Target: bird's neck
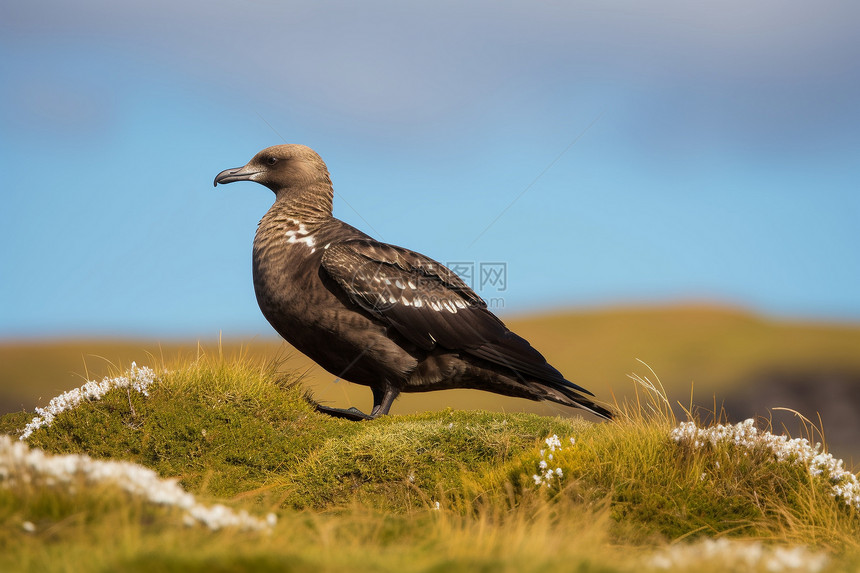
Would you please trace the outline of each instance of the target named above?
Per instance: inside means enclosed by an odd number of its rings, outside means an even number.
[[[333,209],[333,190],[331,180],[327,177],[322,180],[305,183],[299,186],[280,189],[276,191],[276,200],[271,210],[290,217],[308,225],[325,222],[332,217]]]

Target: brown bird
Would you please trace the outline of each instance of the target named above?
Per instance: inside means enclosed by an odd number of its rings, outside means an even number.
[[[534,400],[547,400],[586,410],[609,420],[611,413],[585,396],[592,393],[562,377],[527,341],[509,330],[488,308],[485,302],[447,267],[419,253],[377,241],[333,216],[333,187],[326,165],[317,153],[304,145],[288,144],[263,149],[244,166],[219,172],[213,184],[252,181],[263,185],[275,192],[275,203],[260,221],[253,244],[253,279],[257,301],[264,316],[284,339],[337,377],[372,388],[373,408],[369,416],[354,408],[344,410],[319,406],[322,412],[357,420],[386,415],[400,392],[418,392],[466,387]]]

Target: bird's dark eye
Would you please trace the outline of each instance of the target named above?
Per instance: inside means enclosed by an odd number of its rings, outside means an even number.
[[[275,165],[278,161],[278,158],[277,158],[273,156],[269,156],[265,161],[267,165],[271,166]]]

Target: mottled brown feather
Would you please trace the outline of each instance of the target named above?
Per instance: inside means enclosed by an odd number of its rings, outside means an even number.
[[[372,388],[374,397],[373,416],[387,413],[394,398],[402,391],[415,392],[452,388],[472,388],[536,400],[548,400],[590,411],[607,419],[612,414],[584,396],[591,393],[569,381],[524,339],[509,330],[470,287],[449,268],[419,253],[377,241],[332,216],[333,191],[326,165],[312,149],[298,145],[280,145],[260,151],[245,167],[227,170],[216,176],[216,184],[250,179],[274,190],[276,201],[260,222],[254,241],[253,260],[254,287],[262,313],[281,336],[334,375]]]

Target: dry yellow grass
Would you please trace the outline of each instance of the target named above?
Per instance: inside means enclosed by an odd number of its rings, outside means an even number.
[[[506,319],[511,328],[526,338],[571,380],[593,391],[600,398],[609,402],[629,396],[633,389],[626,374],[644,371],[637,359],[645,361],[660,375],[670,395],[688,397],[693,386],[697,403],[717,404],[737,386],[758,372],[776,369],[807,369],[836,368],[860,373],[860,326],[852,325],[770,320],[737,310],[703,305],[568,311]],[[178,357],[193,357],[201,347],[208,353],[218,352],[218,341],[183,341],[67,339],[0,343],[0,413],[33,408],[87,378],[97,379],[116,369],[127,367],[133,359],[139,363],[172,362]],[[371,396],[367,388],[339,381],[277,338],[243,340],[223,339],[222,350],[227,356],[269,357],[288,356],[285,368],[306,372],[305,382],[317,399],[332,406],[368,408]],[[466,389],[402,396],[395,404],[391,413],[400,414],[454,408],[528,412],[549,415],[568,414],[570,410],[551,403],[536,403]]]

